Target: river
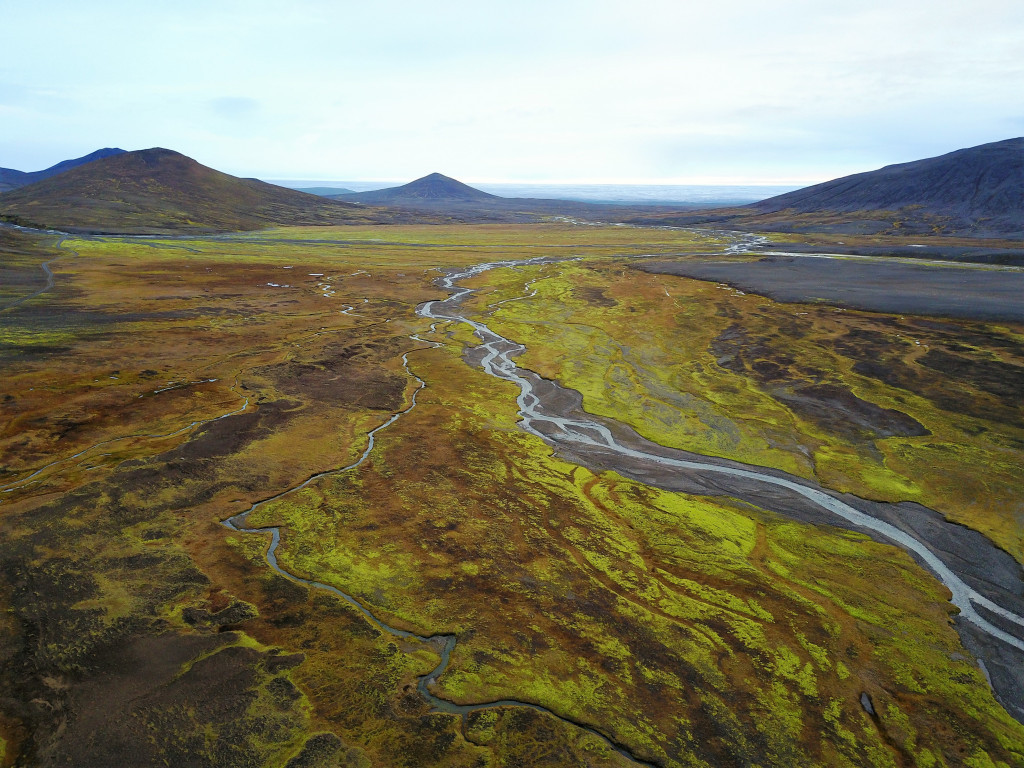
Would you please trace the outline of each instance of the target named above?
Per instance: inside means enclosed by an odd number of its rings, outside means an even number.
[[[614,470],[645,483],[678,491],[677,478],[713,477],[717,492],[753,500],[757,505],[792,516],[792,503],[785,503],[785,495],[798,497],[839,522],[907,550],[950,590],[952,603],[961,611],[957,627],[968,646],[985,661],[986,674],[993,668],[1024,669],[1024,616],[992,599],[967,582],[929,543],[807,481],[781,472],[672,449],[646,441],[627,426],[585,413],[579,395],[516,365],[513,358],[525,351],[525,347],[498,334],[481,321],[470,318],[460,309],[464,299],[475,291],[459,283],[490,270],[542,263],[545,258],[520,261],[496,261],[446,273],[438,282],[451,293],[448,298],[426,302],[416,309],[420,316],[435,321],[431,328],[442,322],[467,324],[482,342],[467,358],[491,376],[513,383],[520,389],[516,399],[522,429],[543,439],[562,456],[594,468]],[[279,526],[250,526],[248,520],[253,511],[306,487],[318,479],[357,469],[373,451],[376,434],[389,427],[416,407],[417,395],[427,384],[408,368],[408,352],[401,358],[406,372],[417,384],[408,407],[392,416],[369,433],[366,449],[353,464],[312,475],[301,483],[253,504],[250,508],[225,520],[224,525],[237,532],[270,535],[266,561],[275,572],[297,583],[333,593],[356,608],[370,624],[383,633],[408,642],[427,644],[441,657],[437,666],[417,681],[417,690],[434,710],[463,716],[493,707],[522,707],[541,711],[593,734],[621,755],[641,765],[652,765],[594,726],[575,721],[534,702],[507,699],[460,705],[437,695],[431,688],[448,666],[457,638],[452,635],[421,635],[388,625],[373,609],[335,586],[296,576],[281,566],[276,555],[282,537]],[[1024,702],[1019,679],[1011,673],[998,676],[992,681],[998,697],[1017,719],[1024,717]],[[731,253],[756,241],[752,235],[727,247]],[[1008,594],[1020,588],[998,584]],[[413,335],[414,340],[437,346],[434,342]],[[979,634],[994,644],[978,641]]]

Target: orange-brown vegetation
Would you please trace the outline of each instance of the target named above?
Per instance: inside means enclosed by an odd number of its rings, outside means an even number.
[[[952,628],[945,590],[903,552],[853,533],[791,522],[741,501],[674,494],[564,462],[516,426],[515,389],[464,363],[469,333],[417,318],[415,305],[442,294],[433,282],[439,267],[515,257],[635,254],[708,248],[708,241],[683,233],[561,227],[285,229],[259,237],[178,241],[72,240],[26,247],[22,270],[54,257],[55,288],[1,315],[4,345],[0,501],[0,660],[2,764],[110,766],[131,753],[136,764],[310,766],[624,766],[631,762],[579,725],[595,728],[638,757],[658,765],[1015,765],[1024,760],[1024,729],[1001,708]],[[410,404],[415,383],[401,363],[406,352],[410,371],[426,382],[414,409],[379,434],[368,461],[257,509],[252,525],[281,525],[280,564],[291,573],[335,586],[392,625],[424,634],[455,633],[458,645],[434,692],[463,704],[510,698],[539,704],[557,716],[521,707],[492,707],[464,717],[432,712],[414,686],[438,661],[437,648],[380,631],[338,596],[285,579],[264,561],[269,535],[231,532],[219,522],[320,472],[351,464],[365,449],[367,432]],[[579,300],[609,312],[630,300],[630,290],[600,270],[574,284]],[[495,273],[493,287],[511,295],[510,283]]]

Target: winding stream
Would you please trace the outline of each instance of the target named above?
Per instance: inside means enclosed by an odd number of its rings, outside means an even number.
[[[980,607],[1011,625],[1024,629],[1024,618],[981,594],[962,579],[924,543],[890,523],[863,512],[824,491],[793,478],[747,466],[734,466],[666,455],[672,449],[642,450],[617,437],[613,421],[582,415],[564,415],[538,389],[561,389],[530,371],[519,368],[512,358],[526,350],[524,346],[506,339],[482,323],[459,312],[460,301],[475,291],[458,283],[492,269],[536,264],[551,260],[542,257],[528,260],[487,262],[462,270],[452,270],[438,281],[452,293],[448,298],[424,303],[417,310],[418,315],[438,322],[462,323],[470,326],[482,343],[477,350],[483,353],[478,362],[486,373],[519,386],[517,401],[522,428],[556,448],[567,448],[575,455],[587,457],[588,452],[605,459],[610,455],[643,466],[716,475],[781,488],[808,501],[824,511],[875,535],[881,541],[896,544],[917,557],[951,592],[951,602],[960,609],[960,617],[991,638],[1024,653],[1024,639],[993,624],[978,611]],[[402,356],[403,367],[416,384],[408,406],[368,433],[367,447],[353,464],[315,474],[297,485],[253,504],[250,508],[223,521],[228,528],[241,533],[270,534],[270,543],[265,556],[270,567],[283,577],[306,586],[331,592],[356,608],[365,619],[378,630],[399,639],[430,645],[441,657],[437,666],[417,680],[417,690],[435,711],[466,716],[473,712],[496,707],[520,707],[542,712],[593,734],[617,753],[638,764],[653,766],[593,727],[570,719],[532,702],[507,699],[464,705],[441,698],[430,689],[447,668],[458,638],[450,634],[421,635],[389,625],[355,597],[331,585],[297,576],[283,568],[276,557],[281,535],[279,526],[253,527],[248,524],[249,515],[261,507],[304,488],[321,478],[354,470],[364,463],[374,448],[376,435],[416,407],[418,393],[427,385],[408,368],[408,352]],[[729,246],[729,251],[748,248],[753,242],[749,239]],[[439,347],[438,343],[412,335],[411,339]],[[525,293],[533,286],[527,282]]]
[[[458,283],[492,269],[527,265],[551,261],[542,257],[528,260],[491,262],[447,273],[438,283],[452,293],[446,299],[427,302],[416,309],[419,316],[437,321],[467,324],[481,340],[479,364],[489,375],[515,384],[520,390],[516,397],[522,428],[553,446],[585,458],[592,457],[607,463],[610,456],[630,465],[719,476],[774,487],[799,496],[816,507],[913,554],[951,591],[951,602],[959,608],[961,618],[992,639],[1024,653],[1024,638],[997,626],[979,612],[979,608],[1015,628],[1024,629],[1024,617],[977,592],[923,542],[908,533],[796,478],[753,467],[717,463],[710,457],[674,457],[660,445],[648,450],[623,437],[615,422],[590,416],[578,409],[569,414],[550,393],[561,388],[516,365],[513,358],[525,351],[525,347],[499,335],[483,323],[460,313],[460,302],[475,291]],[[413,410],[425,382],[410,370],[407,352],[402,357],[403,368],[415,384],[408,407],[394,414],[367,434],[367,446],[355,462],[343,467],[316,473],[296,485],[253,504],[250,508],[223,521],[225,527],[243,534],[269,534],[270,542],[264,557],[275,572],[296,583],[331,592],[353,606],[377,630],[400,640],[431,646],[441,659],[435,668],[417,679],[416,689],[433,710],[462,716],[496,707],[529,708],[591,733],[619,755],[644,766],[656,765],[641,759],[595,727],[572,720],[532,702],[509,699],[462,705],[440,697],[430,690],[447,668],[458,638],[451,634],[421,635],[391,626],[353,596],[333,586],[293,574],[281,566],[276,555],[282,538],[279,526],[253,527],[248,524],[249,516],[258,509],[306,487],[320,479],[358,469],[373,452],[376,435]],[[0,491],[8,492],[24,486],[52,465],[74,459],[106,443],[102,443],[43,467]],[[729,254],[766,245],[766,239],[751,235],[741,237],[723,249]],[[53,288],[54,277],[50,267],[53,259],[40,265],[48,280],[43,288],[0,309],[11,309]],[[249,406],[247,398],[241,408],[211,419],[192,423],[170,435],[242,412]],[[529,297],[532,282],[525,285],[523,295],[490,306]],[[412,335],[412,340],[439,347],[438,343]],[[353,306],[345,305],[342,314],[353,314]],[[61,237],[56,246],[62,251],[65,237]]]
[[[267,562],[276,573],[294,582],[332,593],[357,609],[368,622],[382,633],[404,640],[428,644],[440,655],[438,666],[417,679],[417,691],[431,706],[432,711],[461,715],[465,725],[465,719],[470,713],[498,707],[526,708],[546,714],[594,735],[615,752],[637,764],[657,768],[656,764],[641,759],[594,727],[572,720],[534,703],[511,699],[503,699],[474,704],[461,704],[439,697],[431,691],[431,687],[449,666],[451,654],[457,643],[457,637],[451,634],[421,635],[389,625],[351,595],[329,584],[303,578],[283,568],[278,561],[277,554],[281,539],[280,526],[253,527],[248,525],[248,517],[259,508],[300,490],[322,478],[354,470],[364,463],[374,448],[376,434],[390,426],[417,406],[417,394],[426,387],[426,383],[409,369],[407,352],[401,356],[404,370],[416,383],[408,407],[392,415],[384,422],[369,432],[366,448],[356,461],[346,466],[314,474],[299,484],[253,504],[249,509],[222,521],[227,528],[240,533],[270,534],[271,540],[265,555]],[[442,345],[413,334],[410,338],[436,347]]]
[[[963,580],[922,542],[886,521],[875,518],[820,490],[788,478],[762,472],[753,467],[724,466],[716,463],[681,459],[641,450],[623,443],[607,425],[610,420],[570,418],[547,410],[536,390],[542,380],[536,374],[519,368],[512,358],[526,350],[524,346],[502,337],[484,324],[458,313],[458,303],[474,290],[456,284],[490,269],[536,263],[542,260],[534,259],[529,261],[508,261],[483,264],[449,274],[440,280],[441,284],[453,292],[448,299],[424,303],[417,312],[423,317],[469,325],[481,341],[485,353],[479,363],[488,374],[515,384],[521,389],[517,399],[522,428],[556,447],[569,443],[577,454],[595,448],[655,466],[732,476],[782,488],[802,496],[822,509],[858,527],[878,534],[917,556],[952,593],[951,602],[960,609],[960,616],[988,635],[1024,652],[1024,640],[994,625],[975,609],[981,607],[1024,630],[1024,618],[980,594]],[[733,249],[747,244],[737,244]]]

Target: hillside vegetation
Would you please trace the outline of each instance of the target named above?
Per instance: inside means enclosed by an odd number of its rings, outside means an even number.
[[[158,233],[190,232],[201,233],[260,229],[280,224],[311,225],[380,223],[402,220],[403,216],[287,189],[253,179],[242,179],[209,168],[175,151],[156,148],[106,157],[0,196],[0,218],[23,225],[77,232]]]

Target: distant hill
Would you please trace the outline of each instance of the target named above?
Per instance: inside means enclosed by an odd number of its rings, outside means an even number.
[[[124,153],[126,151],[118,148],[102,148],[82,157],[63,161],[43,170],[32,172],[26,172],[14,169],[0,168],[0,192],[6,191],[33,183],[37,181],[51,177],[70,169],[96,160]]]
[[[619,221],[624,217],[637,215],[644,212],[673,210],[646,206],[626,206],[589,203],[570,200],[504,197],[488,193],[439,173],[433,173],[407,184],[385,189],[333,196],[331,199],[386,207],[391,210],[414,212],[466,222],[528,222],[549,220],[559,217],[581,218],[610,221]]]
[[[205,232],[249,230],[278,225],[312,225],[390,222],[409,219],[392,213],[306,194],[253,179],[242,179],[211,169],[177,152],[160,148],[116,154],[75,168],[0,196],[0,218],[24,225],[73,231],[131,233]]]
[[[856,174],[773,197],[744,207],[643,218],[646,223],[700,224],[705,223],[783,231],[824,231],[858,233],[952,234],[991,237],[1024,236],[1024,138],[1016,138],[955,151],[938,157],[888,166],[874,171]]]
[[[504,199],[472,187],[440,173],[432,173],[404,185],[385,189],[334,196],[338,199],[376,205],[393,205],[397,206],[426,203],[431,204],[449,202],[471,203],[490,202]]]

